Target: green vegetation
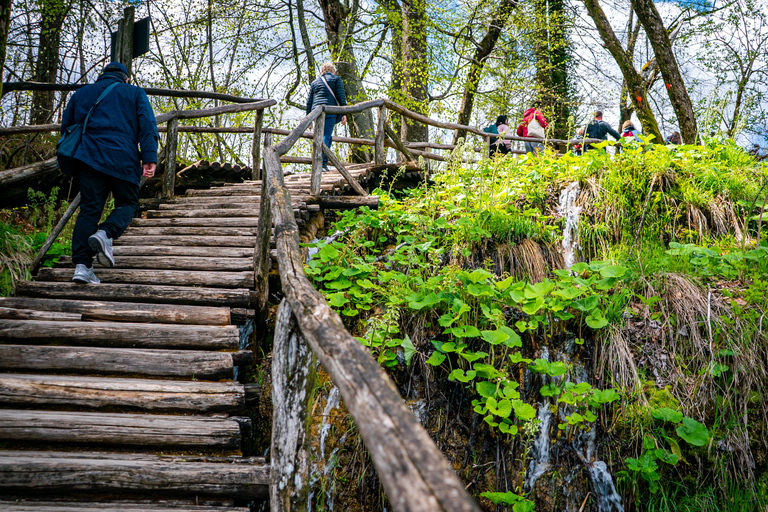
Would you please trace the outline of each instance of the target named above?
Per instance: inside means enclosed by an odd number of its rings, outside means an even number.
[[[618,156],[595,150],[582,157],[552,155],[484,161],[472,169],[454,163],[433,178],[435,183],[411,190],[399,199],[381,190],[382,208],[344,213],[335,228],[345,233],[338,241],[315,244],[319,249],[306,270],[350,329],[398,381],[417,364],[433,386],[461,387],[469,397],[461,414],[477,414],[496,441],[517,450],[517,472],[528,472],[529,447],[538,429],[537,408],[550,406],[557,426],[553,442],[571,446],[595,428],[604,439],[597,458],[611,462],[624,503],[651,510],[748,510],[765,502],[767,408],[763,398],[768,381],[768,341],[763,323],[768,287],[768,246],[755,240],[766,236],[759,223],[768,170],[730,143],[703,146],[653,147],[631,144]],[[575,180],[581,185],[578,237],[581,261],[566,271],[559,249],[565,220],[558,208],[560,190]],[[482,497],[515,510],[529,510],[521,477],[506,489],[495,472],[476,486]],[[559,358],[541,357],[541,346],[557,349]]]

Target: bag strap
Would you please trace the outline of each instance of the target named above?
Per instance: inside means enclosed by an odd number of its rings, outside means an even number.
[[[83,126],[82,133],[85,133],[88,122],[94,110],[98,105],[107,95],[113,89],[121,82],[119,82],[112,84],[105,89],[99,96],[91,108],[86,116]]]
[[[323,75],[319,76],[323,82],[328,90],[331,94],[338,105],[340,105],[340,103],[338,99],[333,91],[330,87],[328,83],[325,79]]]

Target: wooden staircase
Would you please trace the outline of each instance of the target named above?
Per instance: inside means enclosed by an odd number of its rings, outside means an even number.
[[[253,258],[260,203],[261,182],[249,182],[212,189],[188,191],[186,195],[157,204],[136,220],[115,244],[115,268],[94,268],[103,284],[83,285],[70,282],[73,270],[70,257],[61,257],[56,268],[41,268],[36,280],[18,283],[17,296],[0,300],[0,511],[92,510],[129,512],[174,510],[206,512],[245,511],[248,503],[268,496],[269,467],[263,458],[241,456],[244,437],[248,437],[252,421],[245,414],[245,404],[258,390],[234,381],[235,369],[253,363],[252,351],[241,344],[241,327],[253,317]],[[318,223],[310,213],[321,210],[309,195],[309,174],[286,176],[293,198],[294,214],[307,239],[313,237]],[[325,195],[344,194],[348,186],[338,173],[325,173],[322,187]],[[363,184],[372,174],[368,167],[349,170]]]

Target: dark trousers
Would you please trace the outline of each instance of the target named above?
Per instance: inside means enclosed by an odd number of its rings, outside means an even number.
[[[325,117],[323,139],[326,146],[330,149],[332,142],[332,138],[335,126],[339,117],[340,116],[334,115],[326,115]],[[323,165],[327,166],[328,162],[328,158],[323,152]]]
[[[85,265],[91,267],[95,253],[88,244],[88,238],[99,229],[104,230],[109,238],[116,239],[121,235],[130,224],[138,205],[139,186],[135,184],[100,172],[87,165],[80,163],[74,174],[78,180],[81,197],[80,209],[75,224],[72,241],[73,263]],[[104,207],[110,191],[113,195],[115,208],[102,224],[98,224],[102,216]]]

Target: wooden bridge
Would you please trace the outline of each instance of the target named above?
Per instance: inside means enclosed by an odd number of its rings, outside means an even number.
[[[407,146],[387,125],[387,110],[430,125],[488,136],[475,128],[432,121],[384,99],[346,107],[318,107],[291,132],[261,127],[263,109],[275,103],[271,100],[160,115],[157,122],[167,122],[166,161],[175,162],[178,119],[257,110],[256,126],[240,130],[254,134],[252,181],[175,195],[174,171],[163,174],[163,200],[152,201],[145,215],[136,219],[115,245],[116,268],[96,268],[102,285],[73,284],[71,259],[62,256],[55,268],[40,268],[36,280],[18,283],[17,296],[0,300],[0,510],[200,511],[246,511],[248,502],[269,496],[272,511],[307,510],[307,420],[314,354],[337,385],[361,433],[394,511],[475,511],[479,510],[425,431],[404,404],[392,382],[363,345],[356,341],[304,275],[305,256],[299,243],[313,238],[322,222],[321,209],[378,204],[365,190],[387,169],[416,169],[415,156],[445,159],[427,151],[431,145]],[[235,369],[248,366],[253,360],[246,323],[264,334],[271,269],[278,269],[283,299],[276,317],[272,367],[273,433],[269,464],[262,458],[241,456],[242,442],[251,427],[244,407],[258,397],[258,388],[235,381]],[[338,140],[374,147],[374,163],[357,166],[344,164],[322,142],[322,133],[305,133],[311,123],[322,126],[325,113],[347,115],[369,109],[379,111],[376,138]],[[284,176],[280,161],[297,161],[286,155],[300,137],[313,138],[312,173]],[[37,264],[77,207],[77,199],[39,254]],[[402,155],[400,163],[386,164],[387,145]],[[337,171],[321,173],[321,154],[326,153]],[[56,127],[25,127],[28,133]],[[272,135],[285,136],[279,144],[272,145]]]

